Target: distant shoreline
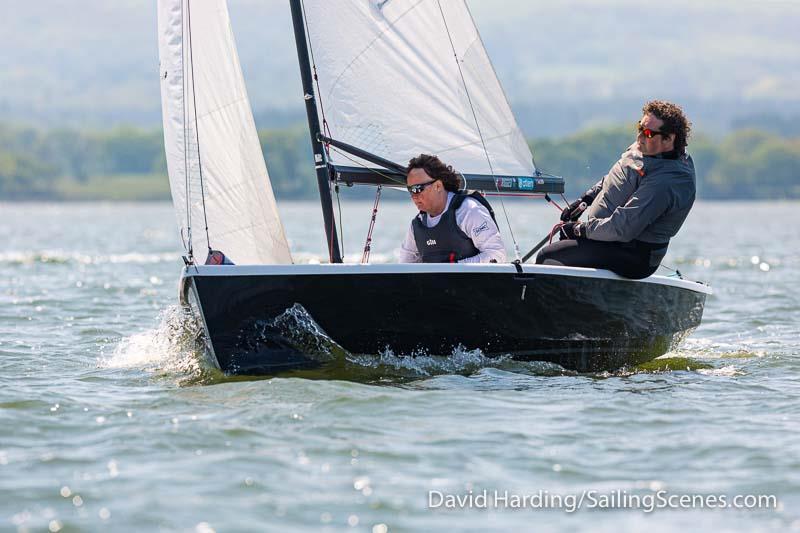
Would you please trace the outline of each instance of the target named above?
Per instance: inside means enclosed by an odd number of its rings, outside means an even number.
[[[106,131],[70,130],[61,129],[43,130],[0,123],[0,201],[148,201],[169,200],[170,196],[162,133],[160,129],[118,128]],[[761,200],[800,199],[800,139],[757,129],[741,129],[718,141],[698,133],[691,137],[688,151],[693,157],[698,176],[697,189],[698,198],[709,200]],[[634,138],[634,124],[591,128],[565,137],[534,139],[529,141],[538,170],[565,177],[567,198],[578,197],[604,175]],[[280,199],[312,200],[318,195],[307,130],[301,126],[284,129],[259,130],[258,134],[275,196]],[[344,188],[341,195],[346,198],[373,198],[372,188]]]

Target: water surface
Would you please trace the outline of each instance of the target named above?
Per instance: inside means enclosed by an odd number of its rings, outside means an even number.
[[[181,265],[174,213],[169,204],[0,204],[0,494],[0,531],[232,531],[343,530],[366,531],[541,529],[560,531],[785,530],[800,529],[800,378],[800,302],[797,289],[800,239],[793,223],[799,203],[700,203],[671,247],[666,264],[713,286],[701,327],[673,354],[710,367],[698,370],[580,375],[546,364],[485,360],[479,352],[459,351],[449,358],[423,357],[411,360],[388,353],[350,360],[351,380],[224,377],[194,348],[192,325],[177,308],[177,281]],[[556,510],[495,508],[429,509],[430,493],[477,496],[485,490],[520,495],[637,494],[775,494],[778,508],[755,510]],[[319,261],[325,247],[318,205],[313,202],[283,202],[280,207],[297,262]],[[410,203],[382,203],[375,232],[372,261],[391,261],[413,213]],[[558,213],[534,201],[505,204],[522,254],[546,232]],[[360,258],[372,203],[345,201],[345,254],[350,261]],[[509,243],[503,207],[495,200],[497,215]]]

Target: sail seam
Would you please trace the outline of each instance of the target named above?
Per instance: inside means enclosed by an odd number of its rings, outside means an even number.
[[[197,118],[197,120],[205,118],[213,114],[231,107],[241,104],[242,102],[249,103],[248,97],[244,96],[231,101],[228,103],[214,108],[204,113],[198,115],[196,112],[196,104],[195,107],[195,115]]]
[[[474,141],[470,142],[445,148],[441,148],[437,149],[437,153],[441,153],[458,149],[479,144],[480,141]],[[499,134],[495,136],[486,138],[487,141],[491,141],[503,138],[508,137],[514,134],[514,130],[512,130],[505,133]]]
[[[371,48],[376,42],[380,41],[387,32],[393,29],[397,23],[424,1],[425,0],[419,0],[400,15],[395,20],[388,24],[388,26],[385,30],[381,32],[371,41],[344,67],[340,73],[332,83],[329,89],[328,94],[332,93],[339,81],[355,62]]]

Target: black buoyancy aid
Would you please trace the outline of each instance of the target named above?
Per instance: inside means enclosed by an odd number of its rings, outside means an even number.
[[[454,263],[462,259],[473,257],[479,253],[472,240],[458,225],[456,221],[456,211],[468,197],[477,201],[488,210],[493,220],[495,219],[494,213],[490,205],[483,195],[477,191],[468,193],[459,191],[455,193],[447,209],[436,226],[430,228],[426,226],[427,213],[421,212],[412,222],[413,233],[417,249],[424,263]]]

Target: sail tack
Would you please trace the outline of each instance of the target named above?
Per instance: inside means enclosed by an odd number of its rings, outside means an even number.
[[[225,0],[158,0],[159,53],[164,137],[171,191],[180,229],[187,248],[191,247],[197,262],[203,263],[209,247],[221,250],[236,264],[281,264],[293,262],[280,218],[258,138],[238,58]]]
[[[516,122],[464,0],[304,0],[309,39],[319,79],[320,108],[331,137],[402,164],[420,153],[434,153],[463,173],[531,176],[535,171],[530,150]],[[335,165],[353,166],[353,161],[333,150],[330,161]]]

